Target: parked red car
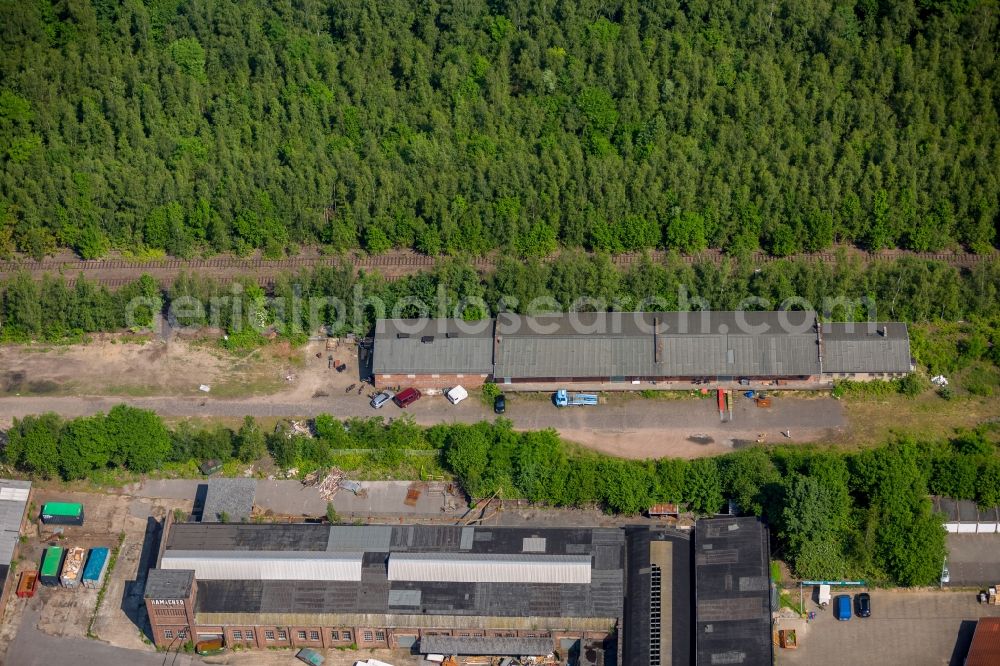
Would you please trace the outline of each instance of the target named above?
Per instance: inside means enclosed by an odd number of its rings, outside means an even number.
[[[420,398],[421,394],[419,390],[412,388],[407,388],[395,395],[393,399],[397,406],[401,408],[405,408]]]

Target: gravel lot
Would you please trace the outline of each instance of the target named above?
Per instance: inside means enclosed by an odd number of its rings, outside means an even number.
[[[776,397],[770,409],[757,409],[749,399],[736,398],[733,422],[721,422],[714,399],[643,399],[637,396],[617,397],[595,407],[557,408],[541,396],[510,395],[506,416],[519,430],[555,428],[566,438],[605,453],[632,458],[672,456],[690,458],[724,453],[759,439],[769,443],[807,442],[836,437],[847,429],[842,403],[827,397]],[[380,415],[387,418],[400,416],[404,411],[390,405],[377,411],[371,409],[366,398],[352,393],[284,401],[281,396],[227,400],[207,398],[160,397],[138,398],[32,396],[0,398],[0,424],[28,415],[52,411],[70,418],[105,411],[122,402],[172,417],[241,417],[248,414],[259,417],[312,416],[325,412],[341,417]],[[441,396],[427,396],[405,410],[421,424],[493,420],[492,411],[471,398],[454,407]]]

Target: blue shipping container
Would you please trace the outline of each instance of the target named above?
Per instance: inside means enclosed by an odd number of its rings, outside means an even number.
[[[105,547],[91,548],[82,576],[82,583],[85,587],[92,588],[100,588],[103,583],[104,577],[107,570],[109,559],[109,549]]]

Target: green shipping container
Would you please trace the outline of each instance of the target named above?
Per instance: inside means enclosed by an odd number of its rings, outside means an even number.
[[[42,562],[39,579],[42,584],[53,586],[59,584],[59,575],[65,550],[57,545],[46,549]]]
[[[41,517],[43,523],[48,524],[83,525],[84,515],[83,505],[79,503],[51,502],[42,506]]]

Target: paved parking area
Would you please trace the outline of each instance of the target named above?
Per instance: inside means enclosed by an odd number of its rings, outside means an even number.
[[[777,649],[777,663],[816,666],[841,666],[847,664],[865,664],[921,666],[962,666],[976,622],[982,616],[1000,616],[1000,606],[978,605],[974,594],[962,592],[875,590],[870,592],[872,599],[872,616],[843,622],[834,619],[832,610],[818,611],[816,619],[808,623],[802,620],[780,620],[778,628],[796,628],[799,646],[796,650]],[[807,610],[816,610],[816,604],[807,602]]]
[[[1000,534],[949,534],[947,540],[949,552],[948,561],[951,587],[973,587],[982,588],[1000,583]]]

